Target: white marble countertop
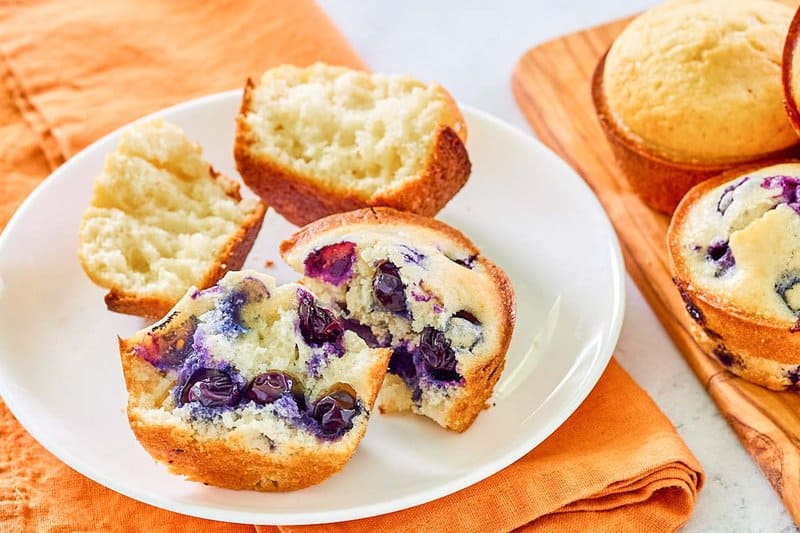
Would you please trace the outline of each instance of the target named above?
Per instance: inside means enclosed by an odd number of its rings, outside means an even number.
[[[640,11],[657,3],[652,0],[496,0],[491,2],[484,0],[408,0],[404,2],[358,2],[354,0],[319,0],[370,67],[378,71],[410,73],[422,79],[439,81],[451,91],[458,100],[485,110],[525,130],[530,131],[512,96],[509,82],[513,67],[524,51],[536,44],[554,37]],[[628,300],[624,326],[616,352],[619,361],[640,385],[644,387],[671,420],[705,468],[708,480],[699,497],[695,511],[684,532],[786,532],[797,530],[781,502],[737,439],[674,346],[633,283],[627,279]]]

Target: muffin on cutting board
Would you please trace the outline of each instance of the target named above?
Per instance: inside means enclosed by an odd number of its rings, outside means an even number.
[[[438,84],[425,84],[410,77],[374,74],[318,63],[308,67],[282,66],[269,70],[256,80],[248,79],[238,117],[234,153],[238,170],[248,186],[291,223],[302,225],[331,214],[371,206],[388,206],[432,217],[460,190],[469,177],[471,166],[465,146],[467,130],[462,115],[449,93]]]
[[[392,355],[378,401],[381,412],[412,412],[429,417],[444,427],[459,432],[466,430],[486,406],[503,369],[514,326],[515,306],[513,290],[505,273],[483,255],[462,233],[439,221],[389,208],[371,208],[329,216],[303,228],[281,244],[281,253],[288,264],[305,276],[303,282],[344,317],[344,325],[362,336],[369,345],[391,347]]]
[[[259,199],[241,197],[238,183],[215,171],[202,157],[202,149],[190,140],[179,127],[161,120],[135,123],[123,132],[117,149],[106,157],[103,171],[95,178],[92,201],[84,214],[79,233],[79,258],[85,272],[97,285],[109,289],[105,299],[108,310],[159,319],[193,286],[204,288],[212,285],[229,270],[236,270],[241,267],[255,240],[267,208]]]
[[[617,38],[595,71],[592,90],[596,111],[619,164],[635,192],[651,207],[670,214],[682,197],[693,185],[740,164],[769,159],[797,149],[798,140],[784,109],[781,75],[781,57],[793,11],[787,5],[771,0],[673,0],[651,9],[633,21]]]
[[[272,277],[252,271],[229,272],[218,284],[202,291],[191,288],[166,317],[152,326],[118,342],[129,397],[127,412],[133,433],[148,452],[176,473],[197,481],[229,488],[268,491],[297,490],[320,482],[345,466],[362,438],[391,353],[387,348],[370,348],[358,335],[343,328],[341,321],[310,292],[296,283],[277,286]]]
[[[678,206],[668,232],[668,248],[675,281],[693,321],[692,333],[705,352],[731,371],[751,381],[772,389],[796,388],[800,382],[800,160],[731,171],[694,187]]]

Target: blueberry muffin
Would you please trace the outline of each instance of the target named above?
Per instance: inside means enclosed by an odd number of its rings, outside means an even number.
[[[262,224],[267,207],[256,198],[241,198],[239,184],[217,172],[202,157],[202,149],[190,140],[178,126],[160,120],[135,123],[123,133],[117,149],[106,157],[102,173],[95,178],[91,204],[85,211],[79,233],[79,258],[85,272],[97,285],[109,290],[104,300],[109,310],[152,318],[160,318],[193,286],[204,288],[212,285],[228,271],[240,268],[251,248]]]
[[[425,84],[410,77],[374,74],[318,63],[308,67],[282,66],[267,71],[260,79],[247,81],[239,115],[234,153],[238,169],[245,182],[270,205],[293,224],[302,225],[327,215],[364,207],[381,205],[433,216],[454,196],[467,181],[471,166],[465,146],[467,129],[461,113],[449,93],[438,84]]]
[[[297,490],[320,482],[343,467],[361,440],[391,353],[387,348],[371,348],[306,289],[294,283],[277,287],[273,278],[251,271],[229,272],[218,284],[204,290],[191,289],[164,319],[118,343],[129,396],[127,411],[131,427],[145,449],[174,472],[197,481],[228,488],[267,491]]]
[[[598,117],[608,137],[617,160],[635,192],[651,207],[670,214],[691,186],[738,165],[771,158],[797,148],[798,140],[784,109],[781,76],[781,60],[784,43],[793,12],[787,5],[771,0],[672,0],[648,11],[633,21],[617,38],[596,69],[593,82],[593,97]]]
[[[693,334],[704,351],[731,371],[755,383],[777,390],[797,387],[800,382],[800,161],[790,161],[766,166],[756,166],[728,173],[700,184],[691,190],[677,208],[668,232],[668,245],[675,281],[693,323]]]
[[[458,432],[466,430],[485,407],[503,368],[514,325],[514,295],[508,279],[501,269],[484,257],[464,235],[443,223],[427,218],[386,208],[373,208],[330,216],[305,227],[281,245],[281,253],[289,265],[305,275],[303,282],[343,316],[346,327],[359,334],[371,346],[388,346],[393,351],[378,401],[380,412],[410,411],[428,417],[445,427]]]

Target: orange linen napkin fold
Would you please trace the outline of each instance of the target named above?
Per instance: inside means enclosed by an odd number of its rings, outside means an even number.
[[[204,3],[150,0],[91,3],[74,0],[0,4],[0,198],[0,229],[34,186],[64,160],[101,135],[144,114],[188,98],[241,86],[245,78],[278,63],[306,64],[318,60],[359,67],[363,65],[319,8],[309,0],[238,0]],[[345,523],[303,527],[242,526],[196,519],[164,511],[126,498],[79,475],[36,444],[0,401],[0,531],[62,531],[163,532],[181,530],[208,532],[322,531],[507,530],[523,528],[539,531],[574,530],[611,531],[674,530],[687,520],[702,482],[702,469],[669,422],[643,392],[613,360],[597,387],[574,415],[550,438],[518,462],[494,476],[446,498],[395,514]]]

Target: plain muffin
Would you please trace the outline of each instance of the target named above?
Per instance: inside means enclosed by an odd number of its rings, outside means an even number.
[[[331,214],[372,206],[387,206],[432,217],[465,185],[472,169],[465,145],[467,130],[463,116],[448,92],[437,83],[425,84],[408,76],[372,74],[320,63],[303,68],[285,65],[271,69],[257,80],[247,80],[238,121],[234,151],[237,167],[247,185],[290,222],[301,225]]]
[[[242,198],[238,183],[216,171],[202,156],[202,148],[188,138],[179,126],[157,119],[135,123],[123,132],[117,149],[106,157],[103,171],[95,179],[91,203],[84,213],[79,233],[79,258],[84,270],[93,282],[108,290],[104,303],[112,311],[154,318],[162,317],[192,285],[203,289],[212,285],[229,270],[238,270],[245,260],[261,227],[267,207],[256,198]]]
[[[616,154],[637,193],[651,206],[669,213],[691,186],[734,165],[770,157],[796,146],[798,139],[784,110],[781,77],[781,60],[784,42],[793,13],[789,6],[770,0],[675,0],[654,8],[633,21],[615,41],[599,66],[594,89],[595,102],[602,122],[615,147]],[[631,158],[645,159],[646,165],[631,166]]]

